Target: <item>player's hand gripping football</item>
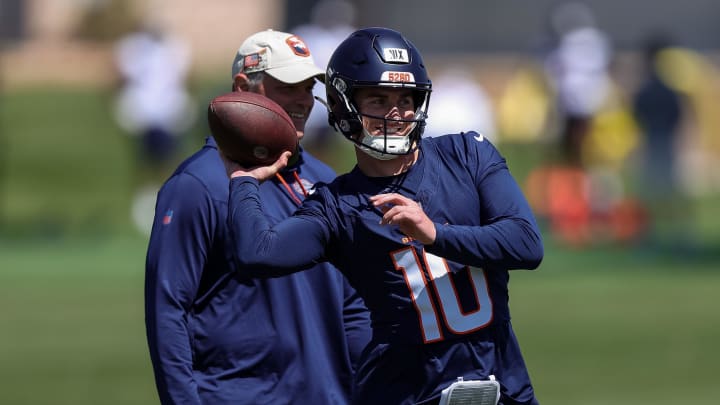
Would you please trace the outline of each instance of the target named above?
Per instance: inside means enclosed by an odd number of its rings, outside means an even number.
[[[397,225],[404,234],[426,245],[434,244],[436,233],[435,225],[425,213],[420,204],[408,198],[396,193],[389,193],[387,194],[380,194],[370,197],[371,203],[377,208],[381,210],[384,214],[380,223],[386,225]]]
[[[284,151],[275,162],[267,166],[262,166],[246,167],[242,166],[236,162],[231,160],[220,152],[228,177],[231,178],[245,176],[253,177],[260,182],[262,182],[272,177],[286,166],[287,166],[289,158],[293,155],[290,151]]]

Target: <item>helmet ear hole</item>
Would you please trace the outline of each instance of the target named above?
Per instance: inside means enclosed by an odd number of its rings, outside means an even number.
[[[363,128],[362,122],[353,114],[343,114],[340,118],[337,124],[342,133],[347,137],[351,137],[362,132]]]

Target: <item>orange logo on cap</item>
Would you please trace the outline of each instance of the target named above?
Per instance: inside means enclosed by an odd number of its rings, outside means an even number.
[[[310,51],[302,39],[294,35],[286,39],[286,42],[290,47],[295,54],[302,57],[306,57],[310,56]]]

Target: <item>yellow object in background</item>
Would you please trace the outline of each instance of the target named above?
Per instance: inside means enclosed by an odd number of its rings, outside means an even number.
[[[551,108],[550,100],[542,74],[532,67],[528,67],[520,70],[511,78],[498,103],[498,126],[503,142],[531,143],[539,141],[541,137],[545,135]]]
[[[641,141],[639,129],[628,105],[622,99],[617,86],[613,85],[612,93],[609,104],[599,112],[593,119],[590,131],[583,146],[583,161],[586,166],[608,166],[615,169],[619,169],[629,157],[638,147]]]

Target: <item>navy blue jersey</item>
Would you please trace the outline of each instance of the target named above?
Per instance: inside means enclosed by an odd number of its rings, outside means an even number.
[[[502,157],[493,145],[479,134],[471,132],[421,140],[419,160],[403,175],[379,178],[366,177],[357,168],[318,189],[292,217],[272,227],[260,209],[268,209],[265,199],[257,193],[257,181],[248,177],[235,178],[231,183],[230,220],[238,254],[256,276],[295,271],[314,261],[328,260],[344,273],[365,301],[371,312],[374,339],[363,357],[356,385],[356,403],[413,403],[439,397],[440,391],[460,376],[470,379],[486,378],[493,373],[501,383],[504,403],[535,403],[534,394],[510,322],[508,299],[509,269],[536,269],[544,255],[540,233],[528,204]],[[436,225],[437,235],[434,245],[424,246],[401,233],[396,226],[379,225],[382,213],[369,202],[370,195],[395,192],[417,201]]]
[[[354,365],[370,337],[368,315],[362,301],[340,273],[326,264],[316,266],[309,271],[275,279],[250,278],[247,271],[239,271],[233,262],[227,224],[228,178],[213,139],[209,138],[204,148],[180,165],[159,192],[154,223],[147,254],[145,295],[147,336],[158,389],[162,403],[205,404],[343,404],[349,401]],[[314,183],[334,179],[334,173],[329,167],[307,154],[303,154],[302,161],[283,173],[286,185],[277,180],[265,182],[259,189],[269,223],[279,222],[298,207],[293,197],[303,199],[302,187],[309,191]]]

